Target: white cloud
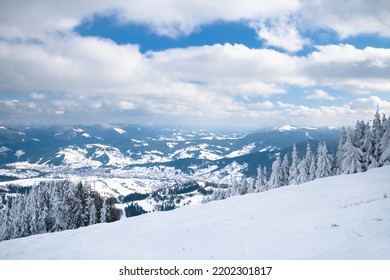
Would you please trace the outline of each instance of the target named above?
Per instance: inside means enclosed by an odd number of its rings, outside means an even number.
[[[30,38],[44,39],[50,34],[67,33],[85,19],[90,19],[95,15],[116,15],[119,23],[134,22],[148,25],[156,32],[161,35],[175,37],[192,32],[203,25],[218,21],[237,21],[260,22],[273,21],[278,18],[293,17],[300,26],[308,30],[318,28],[334,30],[342,37],[347,37],[359,34],[378,34],[382,36],[390,36],[390,2],[386,0],[345,0],[341,2],[337,0],[318,1],[308,0],[246,0],[244,5],[241,0],[195,0],[191,1],[173,0],[138,0],[126,1],[118,0],[80,1],[72,0],[64,1],[41,0],[37,1],[3,1],[0,13],[0,37],[13,40],[17,38],[24,40]],[[286,41],[292,42],[291,51],[295,51],[303,42],[297,31],[296,24],[265,26],[262,37],[286,49],[285,43],[280,40],[281,35],[286,35]]]
[[[316,89],[311,93],[304,96],[303,99],[310,100],[336,100],[336,98],[332,96],[331,96],[325,91],[320,89]]]
[[[329,45],[325,46],[317,46],[318,50],[310,54],[306,59],[302,59],[302,73],[308,76],[321,86],[326,86],[354,93],[367,94],[374,92],[386,92],[390,91],[389,72],[390,74],[390,49],[368,47],[364,49],[358,49],[350,45]]]
[[[241,0],[196,0],[192,1],[172,0],[161,1],[157,0],[136,0],[128,1],[116,0],[82,1],[70,0],[59,3],[51,0],[42,0],[38,1],[8,1],[2,4],[0,15],[0,37],[11,38],[45,38],[48,34],[59,31],[68,32],[83,20],[97,14],[115,14],[120,22],[134,22],[147,24],[159,34],[173,37],[183,34],[187,34],[193,31],[199,26],[219,20],[231,21],[257,19],[261,17],[278,16],[287,14],[297,10],[301,3],[297,0],[275,0],[271,2],[266,0],[246,0],[244,6]]]
[[[380,110],[385,112],[389,112],[390,110],[390,102],[383,100],[377,96],[371,96],[368,98],[359,98],[350,103],[350,107],[355,110],[365,110],[374,111],[379,105]]]
[[[285,18],[276,18],[278,19],[271,20],[267,22],[254,23],[250,24],[257,30],[258,35],[260,39],[264,40],[266,45],[280,48],[288,51],[292,53],[302,50],[303,47],[310,42],[306,39],[302,38],[298,30],[294,21],[289,20]]]
[[[126,110],[132,110],[136,108],[136,106],[133,102],[123,101],[119,101],[117,102],[119,109]]]
[[[78,1],[72,0],[59,2],[42,0],[38,1],[7,1],[1,5],[0,18],[0,93],[7,93],[7,97],[0,101],[0,115],[2,120],[33,120],[43,122],[50,120],[50,116],[97,121],[108,116],[113,120],[128,120],[128,116],[142,121],[146,118],[151,121],[186,122],[197,120],[199,124],[226,123],[234,125],[265,124],[285,124],[296,118],[301,122],[311,125],[332,121],[336,123],[349,122],[360,114],[365,115],[375,103],[388,109],[388,101],[369,95],[390,92],[390,50],[377,48],[358,49],[349,45],[317,46],[316,51],[305,57],[291,55],[309,42],[299,32],[319,27],[336,31],[341,36],[350,36],[365,32],[389,36],[389,2],[377,0],[370,2],[360,0],[332,1],[247,0],[244,6],[240,0],[192,1],[173,0],[161,1],[153,0],[131,1]],[[119,45],[112,41],[92,37],[84,38],[72,33],[72,29],[83,20],[92,18],[96,14],[117,15],[118,23],[133,22],[148,24],[156,33],[173,37],[190,33],[203,25],[220,20],[231,21],[256,22],[259,35],[267,44],[288,50],[290,54],[267,49],[251,49],[243,45],[226,44],[153,52],[143,56],[135,45]],[[325,106],[318,108],[282,101],[292,87],[306,92],[308,87],[318,89],[303,97],[308,100],[313,99],[334,100],[322,88],[327,88],[350,93],[347,103],[341,106]],[[31,93],[27,101],[10,100],[8,95],[17,92]],[[357,92],[365,97],[350,101]]]
[[[38,100],[42,100],[46,98],[44,94],[39,93],[35,92],[32,92],[30,95],[31,99]]]
[[[301,15],[302,23],[309,28],[320,28],[331,29],[338,33],[340,37],[344,38],[360,34],[378,34],[386,37],[390,36],[390,2],[386,0],[374,0],[370,1],[362,0],[346,0],[342,1],[334,0],[321,1],[303,0],[299,14]]]

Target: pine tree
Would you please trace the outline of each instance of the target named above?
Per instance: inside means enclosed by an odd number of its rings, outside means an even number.
[[[1,231],[0,240],[7,240],[11,238],[11,225],[12,221],[11,220],[9,207],[6,205],[4,210],[3,211],[2,219],[1,224]]]
[[[276,154],[276,158],[272,165],[272,172],[269,181],[268,185],[269,189],[277,188],[281,186],[283,181],[281,165],[280,154]]]
[[[294,143],[293,147],[292,156],[292,161],[291,166],[289,172],[289,184],[298,184],[297,178],[298,176],[298,169],[299,159],[298,157],[296,145]]]
[[[379,111],[379,107],[376,112],[375,117],[373,121],[372,132],[374,139],[374,144],[373,155],[372,153],[370,168],[380,166],[380,157],[382,148],[381,147],[381,140],[383,136],[384,131],[383,130],[382,121],[380,117]]]
[[[310,143],[308,141],[307,144],[306,152],[304,160],[305,164],[306,181],[308,181],[313,180],[315,176],[310,176],[310,168],[313,167],[312,162],[315,161],[315,157],[312,152],[311,149]]]
[[[95,205],[95,203],[94,199],[90,196],[88,196],[87,200],[88,216],[89,218],[88,225],[92,225],[96,223],[97,219],[97,213]]]
[[[282,185],[284,186],[289,185],[289,166],[288,155],[286,154],[285,153],[284,158],[281,166],[282,176]]]
[[[352,135],[351,131],[348,131],[346,141],[343,147],[343,159],[341,165],[341,171],[345,174],[350,174],[358,172],[362,172],[362,167],[361,160],[362,154],[361,150],[353,145],[352,139]]]
[[[381,153],[380,157],[380,161],[379,163],[384,166],[390,165],[390,115],[389,118],[384,120],[383,124],[383,128],[384,132],[381,139],[380,144]]]
[[[311,164],[310,163],[309,174],[308,181],[312,181],[312,180],[316,179],[316,174],[317,168],[315,155],[312,155]]]
[[[341,168],[342,162],[344,158],[344,151],[343,149],[347,138],[347,134],[345,128],[343,127],[342,135],[339,141],[336,157],[336,172],[335,170],[336,175],[338,175],[342,173]]]
[[[267,190],[267,170],[265,166],[264,166],[263,170],[259,164],[259,166],[257,170],[258,173],[256,183],[256,192],[262,192]]]
[[[255,180],[252,179],[254,178],[248,178],[247,181],[247,193],[254,193],[255,191]]]
[[[67,215],[66,211],[65,198],[64,200],[65,195],[64,188],[63,190],[63,185],[56,185],[56,187],[53,187],[51,193],[51,199],[53,207],[52,210],[54,214],[54,221],[52,229],[52,231],[61,231],[67,229],[66,216]]]
[[[260,192],[262,184],[262,169],[261,165],[258,165],[257,170],[257,175],[255,183],[255,190],[253,191],[257,192]]]
[[[103,205],[100,213],[100,222],[103,223],[107,223],[108,221],[108,217],[109,211],[107,203],[107,199],[104,199]]]
[[[318,157],[317,161],[316,178],[320,178],[332,176],[333,158],[332,156],[328,154],[328,151],[325,142],[320,142],[318,146],[317,153]]]
[[[364,171],[368,170],[370,166],[375,167],[371,165],[371,157],[373,157],[374,149],[374,138],[372,134],[370,125],[368,122],[365,126],[363,141],[361,148],[360,148],[362,152],[362,171]],[[376,164],[374,164],[375,166],[376,168]]]
[[[299,162],[298,167],[298,172],[297,183],[300,184],[304,183],[308,181],[307,166],[306,162],[306,158],[304,158]]]
[[[352,141],[355,147],[361,149],[362,146],[364,142],[364,138],[366,127],[366,123],[365,125],[364,121],[357,121],[354,132],[353,133],[353,137]]]
[[[248,184],[247,180],[245,176],[244,175],[241,179],[241,181],[238,188],[238,193],[239,195],[243,195],[247,193],[248,189]]]

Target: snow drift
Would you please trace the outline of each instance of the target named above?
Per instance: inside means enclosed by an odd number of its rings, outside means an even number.
[[[351,175],[344,175],[320,179],[300,185],[292,185],[261,193],[234,197],[221,201],[215,201],[207,204],[184,207],[170,212],[159,212],[122,220],[111,224],[99,224],[74,230],[33,236],[0,242],[0,259],[390,259],[390,166]]]

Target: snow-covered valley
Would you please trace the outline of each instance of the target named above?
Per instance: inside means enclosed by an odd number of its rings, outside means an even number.
[[[99,224],[74,230],[38,235],[0,242],[0,259],[390,259],[390,165],[351,175],[343,175],[319,179],[300,185],[291,185],[264,192],[233,197],[200,205],[187,206],[168,212],[156,212],[136,217],[125,219],[109,224]]]

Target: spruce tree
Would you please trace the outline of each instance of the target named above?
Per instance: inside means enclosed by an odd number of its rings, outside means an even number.
[[[100,214],[100,222],[103,223],[107,223],[108,221],[109,209],[107,203],[107,199],[104,199],[104,200]]]
[[[269,189],[278,188],[282,186],[283,180],[280,156],[280,154],[276,154],[276,158],[272,165],[272,172],[268,183]]]
[[[297,181],[298,173],[298,169],[299,159],[298,157],[296,145],[294,143],[293,148],[292,155],[292,159],[291,166],[289,172],[289,184],[298,184],[298,179]]]
[[[343,147],[343,159],[341,165],[341,169],[342,173],[346,174],[350,174],[358,172],[362,172],[362,166],[361,162],[362,154],[361,150],[353,145],[352,136],[352,132],[348,130],[346,142]]]
[[[384,130],[383,132],[382,120],[379,113],[379,107],[376,112],[372,127],[372,132],[374,139],[374,144],[373,155],[372,155],[370,168],[376,167],[380,166],[380,157],[382,148],[381,147],[381,140],[383,136]]]
[[[344,158],[344,151],[343,149],[347,138],[347,134],[345,129],[343,126],[342,130],[343,129],[341,137],[339,141],[336,156],[336,167],[335,174],[338,175],[342,173],[341,169],[342,161]]]
[[[289,185],[289,166],[288,155],[286,154],[285,153],[284,158],[281,166],[282,176],[282,185],[284,186]]]
[[[320,142],[318,146],[317,153],[317,161],[316,178],[320,178],[332,176],[333,158],[332,156],[328,154],[328,151],[325,142]]]
[[[383,132],[384,130],[380,143],[381,154],[380,157],[380,162],[379,160],[380,165],[385,166],[390,165],[390,115],[389,118],[384,120],[383,125]]]

